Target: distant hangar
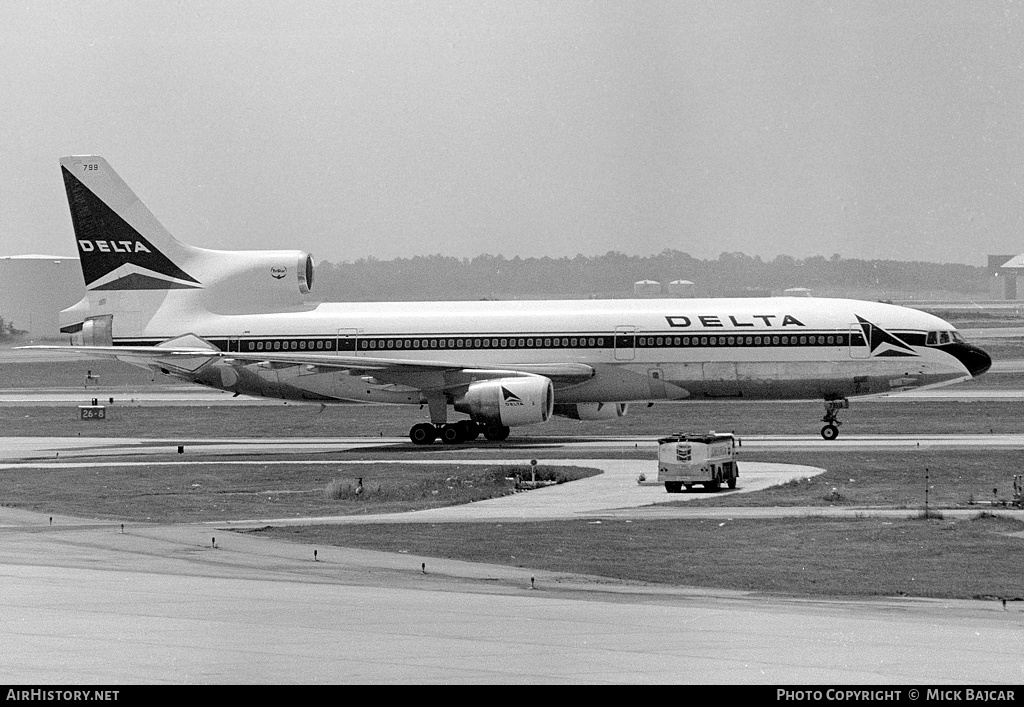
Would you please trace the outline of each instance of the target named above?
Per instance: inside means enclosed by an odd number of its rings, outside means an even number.
[[[989,295],[992,300],[1024,300],[1024,255],[988,255]]]
[[[32,339],[55,338],[60,337],[58,317],[60,311],[75,304],[85,296],[85,287],[79,260],[75,257],[40,255],[19,255],[15,256],[0,256],[0,317],[16,329],[28,332]]]

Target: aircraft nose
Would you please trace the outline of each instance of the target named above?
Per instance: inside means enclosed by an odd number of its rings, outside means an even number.
[[[992,360],[988,353],[976,346],[970,344],[963,343],[952,346],[950,351],[964,366],[969,371],[973,377],[977,377],[988,371],[992,364]]]

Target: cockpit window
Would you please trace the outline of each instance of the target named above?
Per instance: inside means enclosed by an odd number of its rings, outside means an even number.
[[[962,343],[965,341],[961,334],[955,331],[929,331],[926,336],[926,345],[931,346],[937,346],[951,343],[952,342]]]

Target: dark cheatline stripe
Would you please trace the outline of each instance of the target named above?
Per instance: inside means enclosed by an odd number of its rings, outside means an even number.
[[[257,352],[261,351],[318,352],[331,351],[373,353],[432,351],[463,351],[559,349],[582,350],[625,348],[642,350],[671,348],[679,349],[734,348],[785,348],[804,347],[827,348],[866,345],[860,334],[822,332],[810,334],[730,334],[660,335],[652,334],[623,336],[612,334],[505,335],[471,336],[460,335],[386,336],[312,336],[217,338],[210,341],[222,351]],[[157,345],[161,340],[143,339],[119,339],[114,345]]]

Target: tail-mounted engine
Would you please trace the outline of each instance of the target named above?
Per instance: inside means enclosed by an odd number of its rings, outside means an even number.
[[[210,311],[227,314],[286,310],[303,304],[305,295],[311,293],[314,277],[314,262],[311,254],[301,251],[246,251],[242,252],[218,252],[210,259],[217,267],[201,269],[206,270],[202,279],[205,303]]]
[[[552,416],[554,405],[554,393],[552,381],[540,375],[480,381],[471,384],[464,395],[454,401],[454,410],[469,414],[474,421],[511,427],[534,424],[547,421]]]

